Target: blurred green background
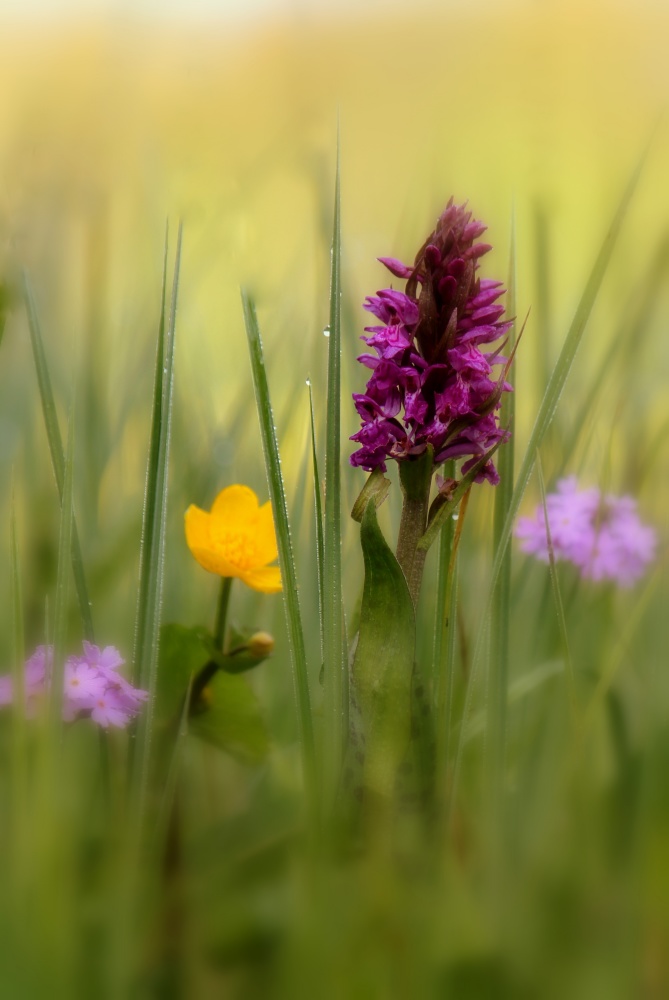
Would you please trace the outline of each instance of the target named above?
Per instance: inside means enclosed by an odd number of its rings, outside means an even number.
[[[279,4],[250,13],[230,4],[190,16],[178,7],[0,8],[0,276],[9,305],[0,361],[0,525],[9,523],[11,472],[16,488],[29,643],[42,639],[46,598],[55,584],[58,510],[21,296],[21,270],[28,271],[38,305],[63,427],[72,393],[76,395],[76,505],[99,639],[131,652],[165,222],[184,221],[164,619],[189,624],[212,622],[218,587],[189,557],[181,521],[189,502],[207,508],[221,487],[240,481],[267,495],[239,295],[240,284],[257,296],[294,530],[316,708],[319,664],[306,378],[312,378],[321,416],[326,363],[329,260],[337,121],[341,130],[344,317],[343,438],[358,429],[347,392],[363,388],[366,374],[354,363],[364,322],[362,298],[387,283],[377,255],[411,259],[451,193],[490,226],[484,276],[506,278],[512,217],[516,225],[519,317],[529,316],[517,363],[517,455],[522,455],[550,371],[627,178],[653,135],[643,174],[542,458],[550,489],[566,455],[585,483],[634,494],[665,545],[669,518],[667,371],[669,318],[667,176],[669,138],[662,114],[669,92],[669,8],[653,2],[473,2],[415,6]],[[324,967],[331,996],[662,997],[669,993],[669,810],[664,789],[669,747],[666,588],[661,568],[648,593],[614,594],[563,577],[573,654],[586,686],[615,662],[614,696],[593,725],[580,776],[563,777],[571,749],[553,661],[561,653],[545,568],[515,560],[511,680],[548,665],[546,679],[514,708],[508,788],[514,847],[503,945],[480,890],[486,883],[476,750],[464,770],[462,815],[444,883],[425,875],[392,885],[355,866],[333,877],[330,911],[315,921],[282,851],[290,839],[299,780],[294,707],[280,599],[235,589],[232,618],[275,631],[277,655],[252,676],[273,736],[269,763],[253,771],[195,745],[186,759],[185,834],[190,871],[184,976],[196,995],[265,996],[322,996]],[[472,498],[463,545],[459,655],[465,678],[489,568],[492,491],[484,487]],[[356,526],[344,519],[346,613],[353,613],[362,578]],[[427,650],[434,566],[429,562],[421,620]],[[343,488],[349,508],[363,482],[362,473],[346,470]],[[381,512],[387,533],[399,518],[397,498]],[[340,964],[342,949],[355,957],[358,979]],[[9,573],[0,574],[0,606],[8,607]],[[0,566],[8,562],[8,531],[0,531]],[[0,632],[0,658],[9,657],[9,629]],[[527,508],[539,500],[533,480]]]

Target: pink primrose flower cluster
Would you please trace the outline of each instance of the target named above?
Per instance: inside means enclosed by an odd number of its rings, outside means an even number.
[[[622,587],[630,587],[640,579],[655,556],[657,541],[656,532],[639,519],[636,502],[632,497],[603,494],[597,488],[579,489],[576,477],[569,477],[558,481],[556,492],[546,495],[546,510],[555,560],[571,562],[578,568],[582,577],[595,581],[610,580]],[[549,561],[548,542],[543,504],[539,505],[532,516],[519,518],[515,530],[516,537],[520,539],[522,551],[533,555],[545,562]]]
[[[135,688],[117,670],[125,662],[115,647],[107,646],[102,649],[84,640],[82,656],[69,656],[64,664],[63,693],[63,719],[69,722],[82,718],[88,718],[105,729],[110,726],[123,728],[139,713],[148,696],[148,692]],[[24,696],[27,714],[35,714],[38,704],[49,691],[54,647],[42,645],[38,647],[25,663],[24,676]],[[13,679],[11,675],[0,676],[0,706],[11,704],[14,700]]]

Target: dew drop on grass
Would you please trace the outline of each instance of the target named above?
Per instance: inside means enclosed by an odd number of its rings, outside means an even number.
[[[308,377],[305,381],[305,383],[308,387],[309,386],[311,385],[311,381]]]
[[[328,326],[326,326],[323,331],[323,335],[326,337],[329,337],[330,335],[330,327]]]
[[[452,513],[452,519],[455,521],[457,521],[459,517],[459,515],[458,513],[454,513],[453,515]]]

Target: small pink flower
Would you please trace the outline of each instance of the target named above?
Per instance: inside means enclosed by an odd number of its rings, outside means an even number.
[[[556,492],[546,495],[546,510],[555,560],[569,561],[578,568],[583,578],[595,581],[611,580],[622,587],[630,587],[642,576],[654,558],[657,542],[656,532],[640,520],[635,499],[627,496],[602,495],[597,488],[579,490],[576,478],[571,477],[558,482]],[[521,541],[521,550],[548,563],[548,542],[543,505],[539,505],[532,516],[518,519],[515,534]]]
[[[139,713],[149,693],[135,688],[116,669],[125,662],[116,648],[112,646],[101,648],[84,640],[82,656],[71,656],[65,662],[63,676],[63,720],[70,722],[82,718],[89,718],[105,728],[109,726],[124,727]],[[27,714],[33,714],[37,699],[47,694],[50,686],[53,647],[39,646],[26,662],[24,678]],[[0,676],[0,706],[13,703],[14,698],[12,675]]]

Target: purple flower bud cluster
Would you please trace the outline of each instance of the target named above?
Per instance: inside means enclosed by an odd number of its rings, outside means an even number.
[[[597,488],[579,490],[576,478],[570,477],[557,482],[557,492],[546,495],[546,510],[555,560],[568,561],[575,565],[583,578],[596,581],[609,580],[628,588],[641,578],[655,555],[657,540],[655,531],[642,523],[638,515],[636,501],[628,496],[603,495]],[[521,541],[521,550],[545,562],[549,561],[548,543],[543,505],[539,505],[532,517],[519,518],[514,532]]]
[[[69,656],[64,664],[63,719],[68,722],[87,717],[102,727],[125,727],[140,711],[149,693],[133,687],[117,670],[124,662],[116,647],[108,646],[103,649],[84,640],[82,656]],[[24,695],[27,714],[34,714],[50,688],[53,654],[53,646],[39,646],[24,665]],[[14,700],[13,679],[11,675],[0,676],[0,706],[10,704]]]
[[[495,349],[486,352],[480,348],[502,338],[512,325],[501,320],[505,308],[497,301],[505,293],[501,282],[478,278],[479,259],[492,248],[488,244],[474,242],[487,228],[451,200],[410,267],[392,258],[379,259],[393,275],[406,280],[405,292],[386,288],[367,298],[364,305],[381,323],[365,328],[364,342],[376,352],[358,358],[372,373],[364,393],[352,395],[363,426],[351,439],[361,445],[350,458],[351,465],[386,471],[386,459],[403,461],[423,453],[432,445],[435,465],[449,459],[468,458],[461,469],[464,475],[491,447],[510,436],[497,422],[502,392],[512,389],[502,375],[495,379],[491,369],[507,361]],[[491,460],[476,478],[497,484],[499,477]]]

